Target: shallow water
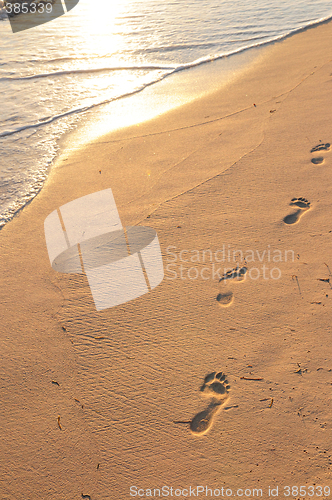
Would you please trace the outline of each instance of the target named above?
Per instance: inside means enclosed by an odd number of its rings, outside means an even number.
[[[330,2],[323,0],[312,1],[274,0],[239,0],[235,2],[215,0],[180,0],[171,2],[164,0],[100,0],[97,10],[92,2],[81,0],[78,6],[69,13],[42,26],[13,34],[6,18],[1,21],[0,83],[1,93],[0,138],[0,227],[8,221],[16,211],[35,196],[42,186],[58,148],[57,140],[67,131],[78,125],[90,109],[97,109],[102,115],[104,104],[118,101],[123,95],[135,93],[180,71],[190,75],[190,68],[237,52],[243,48],[263,44],[309,24],[330,16],[332,12]],[[166,106],[174,104],[166,102]]]

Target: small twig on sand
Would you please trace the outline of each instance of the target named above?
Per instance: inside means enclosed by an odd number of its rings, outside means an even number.
[[[332,274],[331,271],[329,267],[325,262],[324,264],[327,268],[329,272],[329,274],[332,278]]]
[[[60,416],[58,416],[57,421],[60,431],[61,429],[62,431],[62,427],[60,421]]]
[[[323,282],[330,284],[329,285],[331,289],[332,287],[331,283],[330,278],[320,278],[316,280]]]
[[[173,421],[174,424],[189,424],[192,422],[190,421]]]
[[[300,288],[299,281],[297,275],[292,275],[292,279],[294,280],[295,279],[297,283],[300,295],[302,296],[302,293]]]
[[[264,379],[262,378],[251,378],[242,376],[239,378],[243,380],[254,381],[261,381]]]

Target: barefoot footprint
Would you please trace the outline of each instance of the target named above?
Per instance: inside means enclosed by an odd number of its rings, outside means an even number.
[[[291,201],[290,206],[298,207],[299,208],[295,212],[288,215],[283,219],[286,224],[293,224],[299,221],[300,217],[307,211],[310,209],[310,202],[306,199],[302,197],[298,198],[293,198]]]
[[[245,275],[248,269],[244,266],[240,267],[238,264],[235,268],[230,270],[224,273],[224,275],[220,278],[219,282],[223,282],[225,285],[227,280],[243,281],[245,279]],[[218,293],[216,299],[221,307],[226,307],[230,306],[233,302],[234,298],[233,292],[229,291]]]
[[[230,387],[223,372],[215,373],[217,372],[212,372],[205,377],[204,382],[200,390],[206,397],[212,397],[211,401],[207,408],[195,416],[190,423],[190,429],[194,435],[203,435],[209,430],[212,425],[214,416],[219,412],[222,406],[227,400],[229,396],[229,391]]]
[[[322,151],[329,151],[330,149],[330,143],[320,143],[311,149],[310,153],[314,153]],[[323,156],[320,156],[312,158],[311,162],[316,165],[321,164],[324,162],[324,158]]]

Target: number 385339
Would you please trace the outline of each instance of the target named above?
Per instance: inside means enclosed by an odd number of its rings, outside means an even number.
[[[52,4],[43,2],[39,3],[14,3],[6,2],[5,7],[7,14],[13,14],[38,13],[42,14],[46,12],[48,14],[52,12]]]
[[[330,487],[326,486],[320,486],[285,486],[283,490],[283,495],[286,497],[298,497],[296,496],[305,497],[325,497],[325,498],[330,496]]]

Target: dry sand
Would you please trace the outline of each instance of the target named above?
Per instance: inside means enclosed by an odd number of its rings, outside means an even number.
[[[130,499],[129,486],[144,488],[204,486],[215,488],[263,488],[263,498],[268,498],[268,487],[278,485],[281,497],[285,486],[316,485],[331,486],[331,409],[332,359],[331,338],[331,283],[332,257],[332,148],[311,153],[314,146],[331,142],[332,74],[331,45],[332,23],[326,23],[270,46],[261,59],[226,88],[151,121],[103,137],[72,155],[62,154],[38,197],[1,231],[1,303],[2,395],[1,500],[72,500],[81,498],[121,500]],[[58,274],[50,268],[42,224],[49,213],[70,200],[107,188],[112,188],[123,225],[146,225],[156,229],[164,255],[165,279],[158,288],[134,301],[96,313],[85,276]],[[179,258],[180,250],[216,250],[226,248],[258,251],[263,260],[216,263],[218,267],[246,266],[245,279],[187,278],[190,266],[209,274],[213,263],[183,263],[183,280],[168,271],[170,245]],[[277,263],[268,262],[268,249],[295,252]],[[223,394],[224,376],[204,378],[211,373],[225,372],[230,386],[228,398]],[[193,417],[202,410],[206,419],[202,429]],[[258,280],[252,268],[270,268]],[[281,279],[270,278],[271,267],[280,269]],[[322,163],[313,164],[312,158],[323,157]]]

